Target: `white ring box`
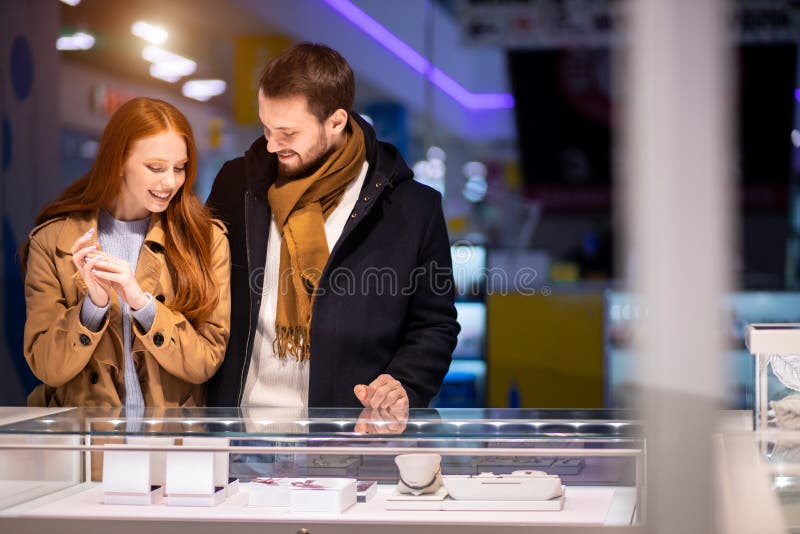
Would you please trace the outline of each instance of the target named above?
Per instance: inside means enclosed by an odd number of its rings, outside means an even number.
[[[167,504],[173,506],[215,506],[238,491],[238,479],[228,479],[228,453],[213,450],[229,446],[228,438],[194,437],[183,437],[183,446],[209,448],[209,451],[169,451],[166,456],[166,494]]]
[[[103,500],[104,504],[127,505],[148,505],[153,503],[156,496],[161,493],[161,486],[155,486],[151,484],[151,453],[147,451],[133,451],[109,450],[104,452],[103,459]]]
[[[313,481],[307,487],[292,487],[290,491],[290,512],[328,512],[341,513],[356,503],[357,498],[356,491],[356,480],[340,478],[304,479]],[[323,486],[317,489],[313,486]]]
[[[356,503],[356,480],[347,478],[277,478],[269,479],[270,483],[251,481],[249,485],[249,506],[288,507],[291,512],[324,512],[341,513]]]
[[[150,485],[164,486],[166,479],[166,451],[150,451]],[[174,445],[175,441],[173,437],[159,436],[127,436],[126,443],[130,445],[143,446],[170,446]]]
[[[248,485],[249,491],[249,506],[289,507],[290,503],[289,495],[291,486],[285,478],[274,478],[260,477],[251,481]],[[263,479],[264,482],[258,481]]]

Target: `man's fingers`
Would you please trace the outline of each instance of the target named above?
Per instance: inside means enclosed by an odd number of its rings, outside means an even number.
[[[358,400],[367,408],[367,403],[368,387],[362,384],[359,384],[354,387],[354,393]]]
[[[406,396],[405,392],[401,385],[396,388],[394,388],[387,394],[385,400],[380,407],[389,409],[394,408],[399,401],[403,400]]]
[[[372,408],[379,408],[385,406],[385,400],[387,396],[392,390],[393,386],[388,384],[385,384],[376,390],[374,394],[371,397],[369,401]]]
[[[372,394],[380,388],[385,385],[395,380],[391,376],[386,374],[380,375],[374,380],[369,384],[369,393]]]
[[[364,407],[375,408],[390,408],[402,401],[407,405],[407,396],[401,383],[390,375],[386,374],[381,374],[367,386],[360,384],[354,387],[354,392]]]

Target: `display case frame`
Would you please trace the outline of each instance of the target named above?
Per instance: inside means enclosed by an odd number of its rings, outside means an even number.
[[[753,411],[753,430],[762,431],[781,426],[773,402],[783,400],[797,394],[795,388],[799,386],[787,387],[777,375],[773,367],[781,363],[783,358],[797,353],[797,349],[800,345],[800,323],[755,323],[746,325],[745,343],[754,360],[755,405]],[[797,373],[794,363],[788,364],[783,363],[782,367],[789,369],[788,373],[793,376]]]

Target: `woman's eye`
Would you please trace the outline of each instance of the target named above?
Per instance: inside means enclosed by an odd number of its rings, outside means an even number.
[[[175,167],[173,172],[180,173],[185,171],[185,166],[183,167]]]
[[[163,168],[154,166],[148,166],[148,169],[153,172],[158,173],[163,172],[164,170]]]

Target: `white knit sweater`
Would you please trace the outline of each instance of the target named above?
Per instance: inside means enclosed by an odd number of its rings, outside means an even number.
[[[282,240],[273,216],[271,221],[262,291],[262,298],[250,365],[241,405],[294,408],[308,406],[309,360],[301,362],[292,357],[278,358],[273,349],[278,291],[278,276],[280,265],[280,248]],[[358,177],[348,185],[339,204],[325,221],[324,227],[329,250],[330,252],[338,240],[349,217],[356,204],[368,170],[368,163],[365,162]]]

